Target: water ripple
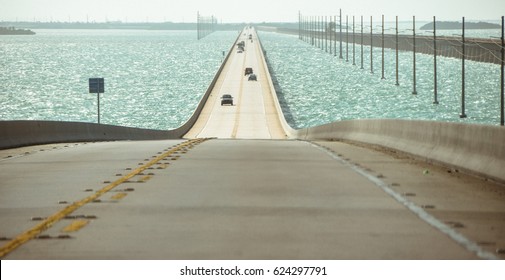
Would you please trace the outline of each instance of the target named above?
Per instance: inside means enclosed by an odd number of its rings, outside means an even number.
[[[96,94],[88,94],[88,77],[105,77],[105,94],[101,95],[101,123],[158,129],[167,129],[179,127],[190,117],[214,76],[222,61],[222,51],[228,50],[236,36],[236,32],[216,32],[200,41],[196,41],[196,31],[145,31],[103,30],[39,30],[36,36],[5,36],[0,45],[0,56],[2,60],[0,71],[0,120],[56,120],[90,122],[96,122]]]
[[[400,86],[396,86],[395,50],[385,50],[385,80],[381,80],[381,49],[374,47],[373,60],[374,74],[371,74],[370,57],[370,47],[364,47],[364,70],[360,69],[361,61],[360,48],[356,47],[356,66],[352,66],[352,45],[350,45],[349,63],[345,61],[345,43],[343,61],[338,58],[299,40],[297,36],[293,36],[261,31],[260,35],[277,82],[278,91],[284,112],[290,115],[290,124],[295,127],[308,127],[340,120],[357,119],[386,119],[434,120],[456,122],[479,123],[495,125],[499,124],[499,94],[500,70],[498,65],[470,61],[466,61],[466,119],[459,118],[461,111],[461,60],[438,57],[438,95],[439,105],[434,105],[433,56],[421,54],[417,54],[417,95],[413,95],[413,58],[411,52],[400,52],[399,75]]]

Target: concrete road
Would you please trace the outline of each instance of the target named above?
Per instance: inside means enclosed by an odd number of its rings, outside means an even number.
[[[445,199],[424,197],[421,190],[408,190],[419,195],[405,198],[419,206],[423,203],[435,203],[436,209],[420,209],[428,214],[444,209],[443,216],[450,213],[458,199],[470,206],[470,200],[486,204],[483,209],[465,208],[464,204],[453,210],[470,217],[487,212],[495,229],[462,242],[436,228],[389,194],[375,182],[351,166],[371,164],[375,167],[401,165],[405,170],[365,171],[377,181],[397,176],[394,192],[403,193],[398,188],[416,188],[402,181],[427,180],[423,171],[406,178],[399,175],[409,168],[419,171],[418,166],[379,152],[368,151],[364,161],[360,157],[365,150],[342,143],[320,143],[336,150],[332,152],[312,143],[298,141],[252,140],[210,140],[177,147],[183,140],[172,141],[125,142],[80,144],[6,158],[0,161],[0,235],[4,240],[0,242],[4,259],[469,259],[494,257],[489,251],[504,245],[502,235],[504,228],[502,196],[497,198],[494,185],[469,196],[446,193]],[[54,221],[50,227],[35,234],[33,238],[6,252],[13,242],[24,238],[43,221],[33,221],[32,218],[50,219],[65,211],[63,218]],[[65,209],[111,185],[110,190],[67,213]],[[457,229],[456,233],[478,227],[464,220],[465,228]],[[338,153],[346,153],[355,159],[344,160]],[[139,174],[124,180],[131,172]],[[456,230],[443,218],[441,222]],[[376,171],[385,173],[378,177]],[[429,179],[430,184],[438,179]]]
[[[277,112],[268,82],[269,78],[262,63],[262,56],[256,33],[253,29],[245,29],[238,41],[245,41],[245,52],[238,52],[237,47],[233,50],[224,68],[222,73],[193,128],[186,134],[184,138],[196,138],[215,137],[223,139],[231,138],[236,139],[284,139],[286,136],[279,121]],[[223,94],[231,94],[234,99],[234,106],[221,106],[221,98]],[[252,68],[257,77],[257,81],[249,81],[248,76],[243,74],[246,67]],[[253,39],[248,39],[250,34]]]

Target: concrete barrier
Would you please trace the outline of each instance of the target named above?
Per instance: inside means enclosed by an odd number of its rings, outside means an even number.
[[[133,128],[108,125],[101,125],[90,123],[47,121],[0,121],[0,148],[2,149],[33,145],[42,144],[72,142],[101,141],[126,140],[145,140],[168,139],[180,138],[181,134],[179,130],[164,131]]]
[[[427,161],[457,168],[461,170],[498,181],[505,182],[505,128],[495,126],[427,121],[395,120],[354,120],[352,121],[343,121],[299,130],[291,137],[308,140],[347,140],[376,145],[403,152]]]
[[[274,100],[275,105],[279,120],[284,131],[288,139],[289,138],[296,138],[298,132],[290,126],[286,120],[281,107],[271,76],[268,64],[266,60],[264,51],[263,46],[260,39],[259,43],[261,58],[261,63],[262,63],[268,78],[268,84]],[[258,36],[259,38],[259,33]]]

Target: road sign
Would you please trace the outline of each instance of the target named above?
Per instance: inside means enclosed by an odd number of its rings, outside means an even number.
[[[104,93],[104,78],[90,78],[89,81],[89,93]]]
[[[98,124],[100,124],[100,93],[104,93],[104,78],[90,78],[89,81],[89,93],[96,93],[97,95],[97,110],[98,120]]]

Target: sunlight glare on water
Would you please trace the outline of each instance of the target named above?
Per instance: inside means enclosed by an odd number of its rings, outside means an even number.
[[[83,30],[38,30],[36,36],[2,36],[0,43],[0,120],[50,120],[96,122],[96,94],[88,94],[88,78],[105,77],[105,93],[101,95],[101,123],[155,129],[172,129],[180,126],[190,117],[213,78],[223,59],[223,51],[229,51],[238,32],[215,32],[200,41],[196,41],[196,31]],[[417,54],[417,95],[413,95],[412,52],[399,52],[399,86],[395,86],[395,50],[385,50],[385,80],[381,80],[381,48],[373,48],[374,75],[370,73],[370,47],[364,46],[364,69],[360,69],[360,46],[356,44],[356,66],[352,65],[352,49],[349,62],[340,59],[302,41],[295,36],[260,31],[261,39],[271,65],[273,77],[285,116],[293,127],[308,127],[341,120],[358,119],[407,119],[475,123],[499,125],[500,85],[500,65],[466,61],[466,113],[469,117],[461,120],[461,59],[438,57],[438,105],[434,105],[433,55]]]
[[[381,70],[382,52],[380,48],[373,48],[373,75],[370,70],[370,46],[364,46],[364,70],[360,69],[361,61],[361,46],[356,44],[356,65],[352,65],[352,44],[349,44],[349,62],[346,62],[346,43],[343,44],[344,60],[339,58],[298,39],[298,36],[266,32],[261,32],[260,36],[273,72],[277,81],[277,92],[287,119],[293,127],[308,127],[341,120],[358,119],[411,119],[490,124],[495,125],[499,124],[500,86],[500,66],[495,64],[466,61],[466,113],[469,117],[464,119],[459,118],[461,111],[461,59],[438,57],[438,97],[439,105],[434,105],[434,71],[432,55],[417,54],[417,95],[413,95],[413,52],[399,52],[399,80],[400,86],[396,86],[395,50],[385,49],[385,80],[381,80]]]
[[[0,71],[0,120],[52,120],[90,122],[96,122],[97,102],[96,94],[88,94],[88,79],[94,77],[105,77],[105,93],[101,95],[101,123],[155,129],[167,129],[179,127],[190,117],[214,76],[223,59],[223,51],[228,51],[236,38],[237,32],[216,32],[197,42],[196,31],[149,31],[127,30],[37,30],[37,36],[2,36],[0,43],[1,66]]]

